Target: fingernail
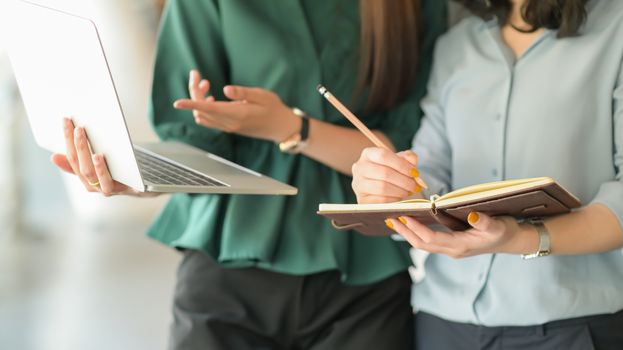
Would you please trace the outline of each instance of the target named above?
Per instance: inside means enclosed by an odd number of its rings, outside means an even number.
[[[398,218],[400,222],[404,225],[407,225],[407,219],[404,217],[400,217]]]
[[[422,188],[427,189],[429,188],[427,184],[424,182],[422,178],[418,177],[416,178],[415,179],[416,183],[420,185]]]
[[[475,224],[479,219],[479,215],[475,212],[471,212],[468,216],[468,220],[470,224]]]
[[[414,193],[421,193],[423,190],[423,188],[418,184],[416,184],[414,189]]]
[[[410,171],[410,176],[414,178],[416,178],[420,176],[420,175],[419,171],[415,168],[412,168]]]
[[[386,219],[385,222],[386,226],[392,230],[394,230],[394,226],[390,219]]]

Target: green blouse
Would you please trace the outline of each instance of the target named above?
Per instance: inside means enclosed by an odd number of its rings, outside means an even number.
[[[224,266],[232,268],[254,266],[282,273],[301,275],[336,269],[341,272],[343,281],[350,284],[366,284],[381,280],[410,266],[406,247],[388,238],[375,238],[335,231],[328,220],[316,215],[318,204],[324,202],[343,203],[356,202],[351,187],[351,179],[305,156],[284,154],[271,142],[230,134],[196,125],[190,112],[172,109],[173,100],[188,96],[187,85],[189,70],[196,68],[211,81],[211,91],[217,99],[224,99],[221,88],[227,84],[263,87],[278,94],[287,105],[300,108],[315,118],[335,124],[350,127],[348,121],[322,99],[314,88],[321,82],[345,102],[350,100],[356,79],[358,63],[359,17],[357,0],[314,1],[303,0],[260,1],[256,0],[169,0],[162,24],[156,58],[150,117],[161,139],[182,141],[229,159],[244,166],[297,187],[300,193],[296,196],[206,195],[180,194],[173,196],[147,234],[169,246],[202,250]],[[383,131],[398,149],[409,149],[420,118],[419,100],[423,97],[431,61],[434,41],[446,28],[446,1],[426,0],[425,5],[425,42],[422,50],[420,75],[410,97],[388,113],[364,115],[361,102],[351,107],[370,128]]]

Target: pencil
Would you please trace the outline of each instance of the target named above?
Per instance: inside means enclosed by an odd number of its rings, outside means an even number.
[[[330,92],[329,92],[327,88],[322,85],[318,85],[317,88],[318,92],[327,100],[345,117],[360,131],[376,146],[393,152],[394,151],[390,148],[382,141],[345,106]],[[415,180],[420,186],[426,189],[430,188],[420,177],[416,177]]]
[[[380,148],[391,150],[387,145],[383,142],[349,110],[322,85],[318,85],[317,89],[320,94],[326,99],[344,116],[375,145]]]

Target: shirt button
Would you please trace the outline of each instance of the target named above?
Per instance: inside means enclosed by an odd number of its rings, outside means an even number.
[[[498,172],[497,169],[492,169],[491,172],[492,176],[496,177],[498,176]]]
[[[502,115],[503,114],[499,113],[495,115],[495,119],[496,121],[500,121],[502,119]]]

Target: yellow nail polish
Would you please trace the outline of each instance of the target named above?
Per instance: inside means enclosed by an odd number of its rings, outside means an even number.
[[[468,219],[469,223],[474,224],[479,221],[479,216],[476,212],[472,212],[468,215]]]
[[[385,220],[385,222],[386,226],[392,230],[394,230],[394,226],[390,219],[389,219]]]
[[[423,190],[423,188],[418,184],[417,183],[414,189],[414,193],[421,193]]]
[[[399,217],[399,221],[404,225],[407,225],[407,221],[405,217]]]
[[[419,171],[415,168],[412,168],[410,171],[410,176],[414,178],[416,178],[420,176],[420,175]]]

